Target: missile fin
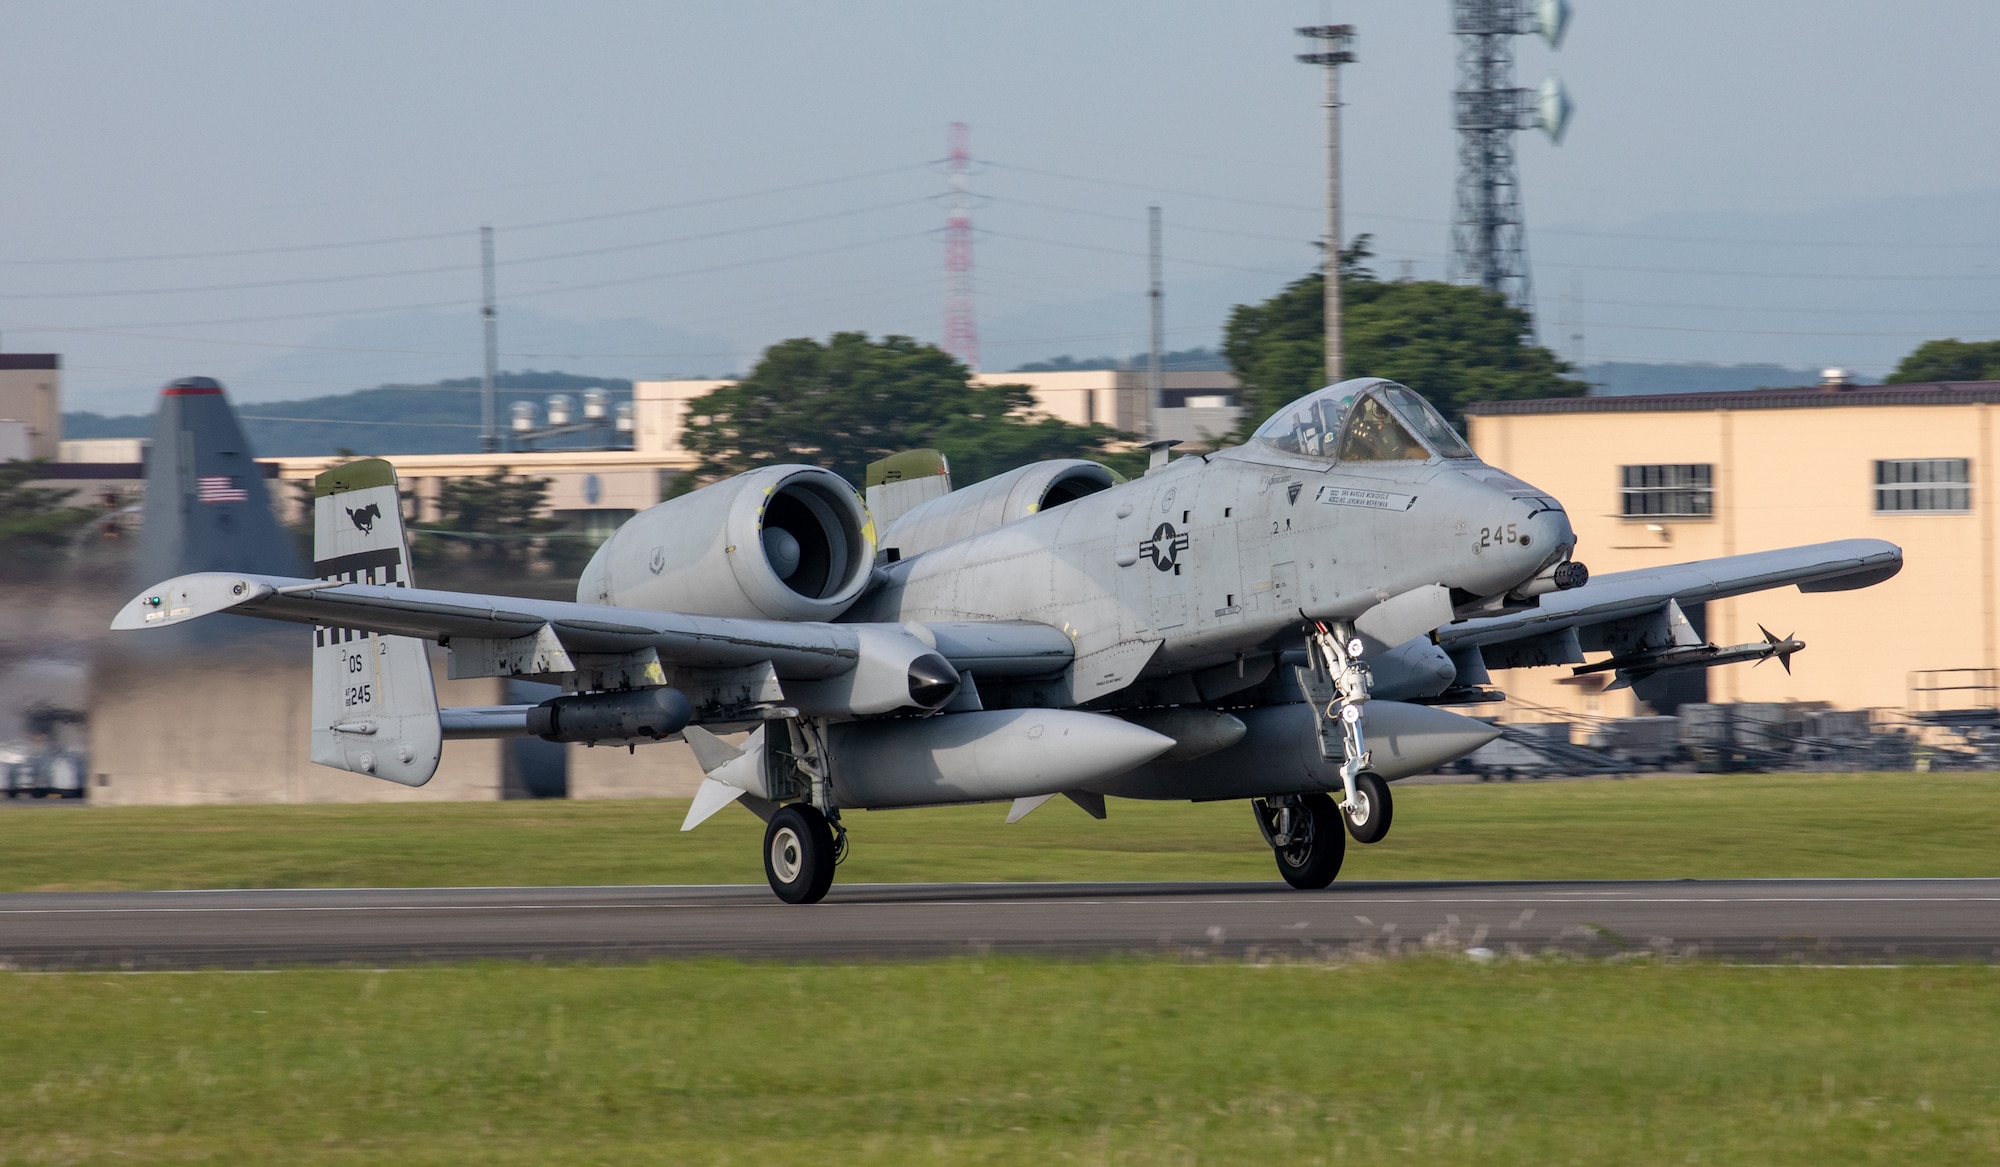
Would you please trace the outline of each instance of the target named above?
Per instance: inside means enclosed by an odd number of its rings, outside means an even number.
[[[1107,816],[1105,798],[1101,793],[1083,790],[1069,790],[1063,792],[1065,797],[1077,805],[1096,820],[1104,820]]]
[[[705,778],[698,789],[680,831],[688,832],[747,793],[741,789],[711,777]]]
[[[1019,821],[1055,797],[1055,793],[1016,798],[1011,805],[1006,821],[1010,825]]]

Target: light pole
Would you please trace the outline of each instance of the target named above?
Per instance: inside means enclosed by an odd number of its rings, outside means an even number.
[[[1323,66],[1325,79],[1327,202],[1324,292],[1326,374],[1329,385],[1342,380],[1343,363],[1340,277],[1341,224],[1340,220],[1339,67],[1356,59],[1351,47],[1356,32],[1351,24],[1300,27],[1297,34],[1325,43],[1323,50],[1298,55],[1298,61]]]

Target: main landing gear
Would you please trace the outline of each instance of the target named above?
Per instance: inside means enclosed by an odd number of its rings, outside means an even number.
[[[1336,804],[1329,794],[1316,792],[1254,799],[1251,804],[1260,832],[1272,848],[1282,877],[1293,887],[1310,891],[1331,885],[1343,864],[1347,835],[1366,845],[1380,841],[1389,832],[1394,808],[1388,782],[1369,771],[1356,777],[1354,795],[1343,804]]]
[[[1346,836],[1342,813],[1326,793],[1314,792],[1301,795],[1288,795],[1251,800],[1259,830],[1273,849],[1280,874],[1292,887],[1307,890],[1323,889],[1333,882],[1344,859]]]
[[[765,835],[764,858],[767,878],[774,892],[787,904],[807,904],[819,902],[831,888],[845,835],[837,842],[833,825],[820,810],[808,803],[795,803],[779,809],[769,821]]]

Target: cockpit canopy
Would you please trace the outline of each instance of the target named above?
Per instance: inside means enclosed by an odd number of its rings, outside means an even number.
[[[1434,457],[1460,459],[1476,457],[1444,419],[1419,395],[1401,384],[1379,379],[1357,379],[1326,387],[1283,408],[1256,431],[1253,438],[1286,453],[1340,462],[1426,461]]]

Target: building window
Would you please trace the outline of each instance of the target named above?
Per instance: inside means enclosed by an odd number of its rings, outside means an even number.
[[[1913,459],[1879,460],[1875,461],[1875,510],[1879,513],[1965,513],[1971,511],[1969,459]]]
[[[1622,467],[1622,515],[1629,518],[1671,517],[1676,518],[1707,518],[1713,515],[1713,464],[1654,464],[1650,465],[1628,465]]]

